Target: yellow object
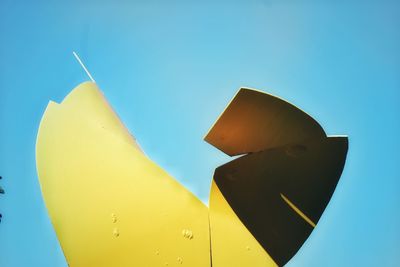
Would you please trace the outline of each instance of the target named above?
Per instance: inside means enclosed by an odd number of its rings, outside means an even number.
[[[213,180],[212,184],[210,198],[210,217],[211,241],[213,267],[244,267],[242,266],[256,267],[260,266],[267,267],[275,267],[277,265],[239,219],[223,196],[215,182]]]
[[[48,211],[67,261],[70,267],[133,266],[137,267],[156,266],[210,266],[210,250],[208,210],[205,205],[142,153],[134,140],[105,100],[95,83],[85,82],[73,90],[61,104],[50,102],[43,116],[38,133],[36,149],[37,168],[42,191]]]
[[[37,170],[44,199],[69,267],[153,267],[157,266],[224,267],[273,267],[286,264],[310,235],[333,193],[344,166],[348,144],[346,137],[327,137],[321,126],[307,114],[283,100],[255,90],[242,87],[206,136],[205,140],[229,155],[247,154],[217,168],[215,172],[211,188],[209,209],[198,199],[147,157],[111,108],[94,82],[85,82],[76,87],[60,104],[50,101],[40,124],[36,147]]]
[[[302,218],[311,226],[314,228],[315,228],[316,224],[307,216],[294,204],[284,195],[281,193],[280,195],[283,200],[301,217]]]

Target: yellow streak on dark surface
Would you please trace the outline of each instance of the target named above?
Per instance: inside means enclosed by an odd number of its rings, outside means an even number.
[[[286,197],[281,193],[280,195],[285,202],[300,216],[309,224],[313,227],[315,228],[316,224],[309,218],[294,204]]]

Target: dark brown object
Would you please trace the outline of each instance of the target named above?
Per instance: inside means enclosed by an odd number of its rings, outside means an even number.
[[[348,137],[327,137],[321,126],[307,114],[290,104],[278,98],[255,90],[241,89],[204,139],[229,155],[247,154],[217,168],[214,175],[214,180],[225,198],[239,218],[277,264],[281,266],[287,263],[297,252],[306,240],[319,220],[333,193],[343,170],[348,148]]]

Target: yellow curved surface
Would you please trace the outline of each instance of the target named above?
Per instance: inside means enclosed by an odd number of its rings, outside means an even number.
[[[210,250],[208,210],[205,205],[142,153],[135,142],[106,101],[94,83],[87,82],[80,85],[60,104],[50,102],[43,116],[39,129],[36,147],[37,169],[43,196],[52,222],[69,266],[75,267],[108,266],[138,266],[210,266]]]
[[[215,182],[213,181],[211,186],[210,203],[210,222],[212,257],[213,267],[241,267],[245,266],[258,267],[274,267],[278,266],[243,224],[234,212],[223,196]]]

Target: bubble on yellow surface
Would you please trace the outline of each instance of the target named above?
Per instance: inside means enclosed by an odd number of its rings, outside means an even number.
[[[178,257],[177,260],[179,264],[182,264],[183,262],[182,258],[180,257]]]
[[[114,228],[113,233],[114,236],[117,237],[120,235],[118,228]]]
[[[187,229],[183,229],[182,232],[183,237],[184,237],[190,240],[193,239],[194,236],[192,231]]]
[[[112,222],[115,223],[117,222],[117,217],[113,212],[111,215]]]

